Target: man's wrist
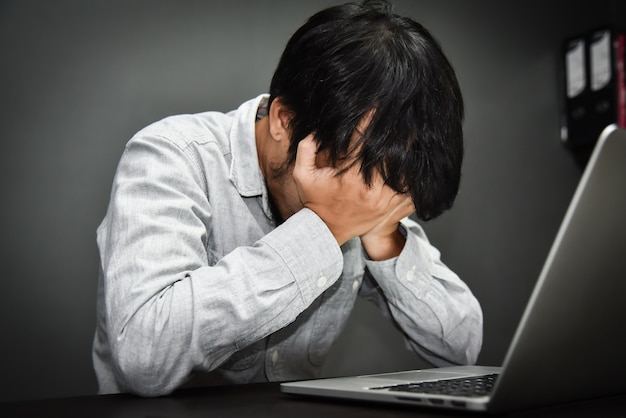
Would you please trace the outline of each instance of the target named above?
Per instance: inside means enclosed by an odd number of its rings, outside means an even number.
[[[406,238],[400,231],[396,225],[396,228],[390,233],[382,235],[376,235],[368,234],[361,236],[361,242],[369,258],[374,261],[381,261],[393,258],[399,256],[406,242]]]

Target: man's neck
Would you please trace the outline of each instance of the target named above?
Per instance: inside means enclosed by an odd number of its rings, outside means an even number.
[[[268,197],[271,209],[277,225],[281,223],[301,208],[296,188],[292,178],[291,170],[279,170],[279,167],[286,158],[281,151],[281,147],[271,136],[269,129],[268,117],[264,117],[255,123],[255,131],[257,151],[260,169],[265,180],[268,192]]]

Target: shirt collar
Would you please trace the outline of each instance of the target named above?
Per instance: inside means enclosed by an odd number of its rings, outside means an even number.
[[[261,196],[262,200],[263,209],[266,215],[271,218],[271,214],[266,185],[259,164],[256,144],[255,125],[257,110],[262,100],[269,95],[263,94],[242,104],[234,113],[234,120],[230,134],[230,144],[232,159],[230,170],[229,178],[241,196],[248,197]]]

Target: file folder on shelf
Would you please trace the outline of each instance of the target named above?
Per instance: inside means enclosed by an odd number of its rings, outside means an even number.
[[[586,34],[568,39],[563,45],[564,91],[563,117],[561,139],[575,152],[590,152],[603,129],[610,124],[616,124],[622,128],[626,127],[626,88],[624,76],[624,61],[625,37],[623,32],[607,27],[593,30]]]

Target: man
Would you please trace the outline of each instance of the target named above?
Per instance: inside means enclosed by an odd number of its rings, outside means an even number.
[[[342,329],[358,294],[372,301],[404,332],[409,348],[436,365],[474,363],[482,341],[482,314],[478,303],[465,284],[440,261],[440,255],[410,215],[429,220],[451,206],[458,191],[463,150],[462,137],[463,102],[454,71],[431,35],[419,24],[393,14],[388,3],[334,6],[315,15],[289,40],[271,83],[269,96],[259,96],[227,114],[213,112],[169,117],[142,130],[128,142],[115,176],[109,209],[98,231],[101,266],[98,296],[98,321],[94,344],[94,365],[102,393],[126,391],[146,396],[164,395],[192,380],[235,383],[317,377],[328,351]]]

